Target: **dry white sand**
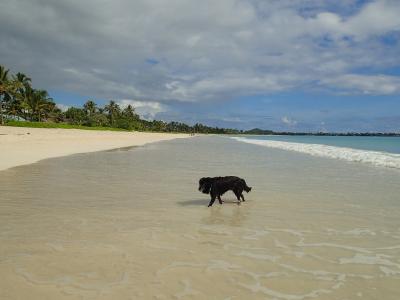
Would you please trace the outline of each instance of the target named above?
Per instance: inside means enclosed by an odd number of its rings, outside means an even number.
[[[138,146],[148,143],[171,139],[188,137],[188,134],[149,133],[137,132],[96,131],[92,130],[64,129],[29,128],[0,126],[0,170],[4,170],[13,167],[21,165],[30,164],[44,159],[80,153],[91,152],[131,146]]]

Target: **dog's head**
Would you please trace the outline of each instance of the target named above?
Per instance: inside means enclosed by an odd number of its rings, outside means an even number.
[[[199,180],[199,186],[198,190],[205,194],[209,194],[212,186],[212,178],[208,177],[204,177]]]
[[[247,185],[244,189],[248,194],[252,189],[252,187],[249,187]]]

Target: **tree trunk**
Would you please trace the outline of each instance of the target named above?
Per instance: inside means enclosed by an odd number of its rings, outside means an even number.
[[[0,125],[3,125],[4,124],[3,113],[3,102],[1,98],[0,101]]]

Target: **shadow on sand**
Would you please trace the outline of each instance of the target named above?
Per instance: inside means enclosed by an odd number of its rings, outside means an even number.
[[[207,206],[209,202],[209,200],[207,199],[195,199],[193,200],[181,201],[177,202],[179,205],[184,206]]]
[[[104,150],[104,152],[124,152],[129,151],[136,148],[141,147],[139,146],[126,146],[128,147],[113,148],[115,149]]]
[[[195,200],[190,200],[177,202],[179,205],[184,206],[207,206],[210,201],[209,199],[193,199]],[[223,204],[233,204],[240,205],[240,203],[236,200],[222,200],[224,201]],[[216,200],[214,204],[214,206],[219,205],[218,200]]]

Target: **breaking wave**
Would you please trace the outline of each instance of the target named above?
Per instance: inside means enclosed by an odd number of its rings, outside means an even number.
[[[234,140],[267,147],[299,152],[315,156],[332,158],[337,159],[354,162],[358,162],[371,164],[378,166],[400,169],[400,154],[389,153],[385,152],[373,151],[325,145],[321,144],[311,144],[265,140],[250,139],[239,137],[233,137]]]

